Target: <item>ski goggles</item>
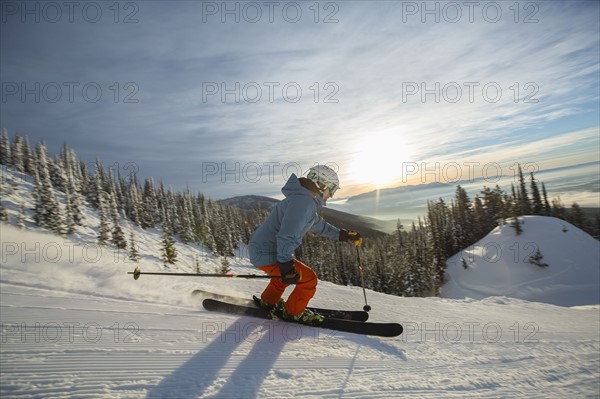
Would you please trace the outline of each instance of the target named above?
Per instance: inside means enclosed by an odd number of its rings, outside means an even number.
[[[322,194],[323,198],[331,198],[339,188],[338,186],[333,183],[329,183],[317,182],[317,185]]]
[[[332,198],[334,194],[339,188],[336,184],[331,182],[325,181],[317,174],[312,171],[308,173],[307,178],[313,181],[317,186],[319,190],[324,198],[327,196]]]

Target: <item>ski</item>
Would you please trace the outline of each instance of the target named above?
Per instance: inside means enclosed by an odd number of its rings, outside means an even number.
[[[315,307],[307,307],[314,312],[329,318],[343,319],[363,322],[369,319],[369,315],[367,312],[363,311],[339,310]],[[213,299],[218,301],[231,303],[244,306],[255,307],[255,300],[248,300],[241,298],[220,294],[213,293],[201,290],[194,290],[191,295],[201,296],[207,299]]]
[[[332,318],[346,320],[350,320],[364,322],[369,318],[369,314],[365,311],[358,311],[342,310],[312,307],[309,306],[308,309],[323,316],[327,318]],[[259,307],[257,303],[261,300],[255,296],[253,296],[253,302],[255,306]]]
[[[327,329],[358,334],[388,337],[394,337],[400,335],[403,331],[402,325],[395,323],[385,323],[361,322],[350,320],[346,320],[326,317],[323,323],[319,327]],[[212,299],[204,299],[202,303],[204,308],[209,311],[213,311],[267,319],[272,319],[273,317],[270,311],[256,307],[234,304]],[[291,322],[286,320],[281,320],[285,322]]]

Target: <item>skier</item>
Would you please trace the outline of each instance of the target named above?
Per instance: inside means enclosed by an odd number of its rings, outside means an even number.
[[[324,165],[318,165],[311,168],[306,177],[298,177],[293,173],[282,189],[285,199],[277,204],[263,223],[253,234],[249,242],[249,253],[252,264],[272,276],[283,276],[271,280],[259,299],[254,297],[258,306],[270,309],[280,318],[315,325],[322,323],[323,317],[306,308],[310,299],[315,295],[318,278],[311,268],[294,257],[294,250],[301,244],[303,237],[309,230],[330,239],[359,244],[362,239],[358,232],[337,228],[323,220],[316,212],[318,207],[326,205],[326,201],[339,189],[339,179],[334,170]],[[280,300],[285,290],[291,283],[296,285],[285,303]]]

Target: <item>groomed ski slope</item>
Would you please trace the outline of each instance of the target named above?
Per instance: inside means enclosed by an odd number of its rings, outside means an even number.
[[[243,297],[259,292],[266,282],[230,279],[142,276],[136,282],[127,273],[135,266],[110,248],[99,248],[85,243],[85,232],[74,241],[39,231],[23,230],[3,224],[1,228],[2,254],[0,281],[1,352],[1,398],[418,398],[496,398],[500,397],[555,398],[597,398],[600,393],[600,314],[598,306],[564,307],[497,296],[484,299],[400,298],[367,291],[373,321],[395,320],[404,324],[406,331],[401,337],[389,339],[330,332],[320,329],[202,311],[199,299],[188,294],[196,288]],[[340,287],[321,281],[314,305],[361,309],[363,301],[361,288]],[[158,253],[159,233],[136,231],[142,254]],[[139,264],[144,271],[161,271],[155,256],[145,256]],[[232,268],[237,272],[248,272],[246,259],[238,258]],[[219,262],[209,257],[201,261],[210,272]],[[189,250],[180,248],[180,257],[185,260]]]

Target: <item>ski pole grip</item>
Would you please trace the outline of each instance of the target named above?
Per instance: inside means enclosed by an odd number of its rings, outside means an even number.
[[[354,241],[355,246],[358,247],[362,244],[362,237],[360,237],[358,232],[353,231],[349,231],[348,234],[350,236],[359,236],[359,238],[355,240]]]

